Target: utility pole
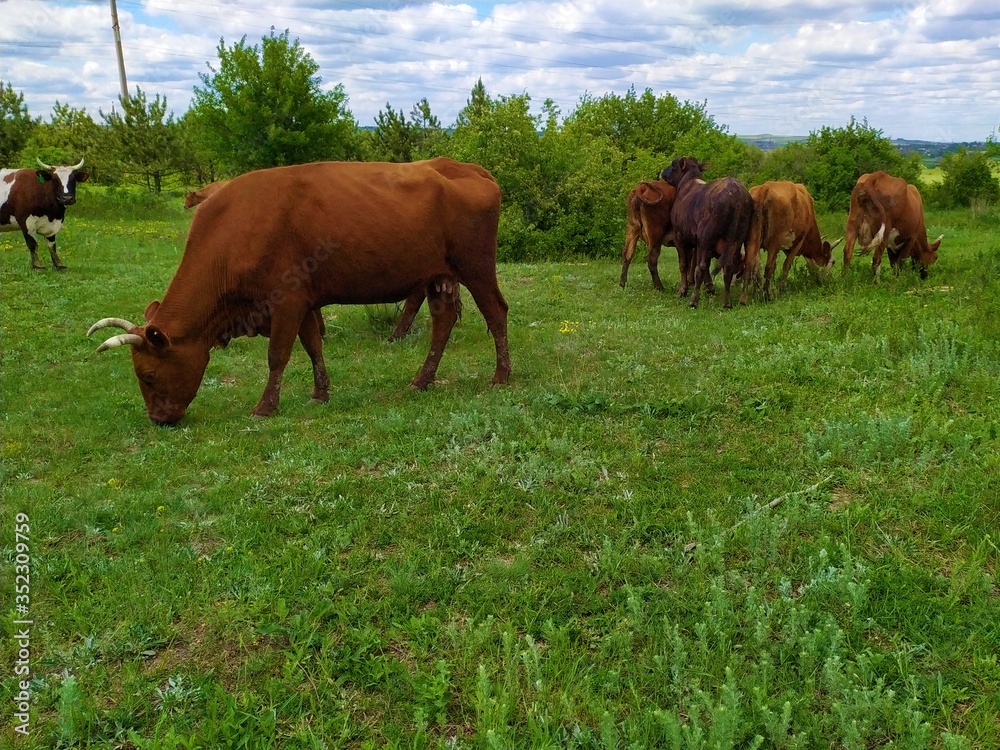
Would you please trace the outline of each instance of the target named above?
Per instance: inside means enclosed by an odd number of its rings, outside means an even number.
[[[121,98],[123,103],[128,100],[128,92],[119,23],[115,0],[110,0],[110,4],[112,20],[112,26],[114,33],[119,74],[121,91]]]

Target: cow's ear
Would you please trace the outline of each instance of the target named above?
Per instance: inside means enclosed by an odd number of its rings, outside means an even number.
[[[145,335],[146,339],[153,348],[157,350],[161,350],[169,347],[170,343],[168,336],[155,326],[149,325],[145,327]]]
[[[86,182],[89,178],[89,172],[77,172],[75,178],[78,183],[82,182]]]
[[[144,312],[144,317],[147,322],[150,321],[160,305],[160,301],[151,301],[147,307]]]
[[[40,170],[35,170],[39,183],[44,183],[53,179],[53,175],[47,170],[38,169]]]

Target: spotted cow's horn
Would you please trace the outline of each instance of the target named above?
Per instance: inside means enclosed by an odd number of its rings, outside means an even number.
[[[50,170],[54,169],[53,167],[49,165],[42,162],[40,158],[36,157],[37,162],[46,170]]]
[[[125,333],[109,338],[98,347],[97,352],[99,353],[117,347],[124,345],[141,346],[145,345],[145,339],[141,336],[137,334]]]
[[[122,318],[112,317],[108,317],[100,320],[91,326],[87,332],[87,337],[96,331],[108,327],[118,327],[130,333],[138,327],[129,321]]]
[[[81,158],[80,162],[72,167],[70,168],[74,171],[81,169],[84,163],[85,159],[86,158]]]

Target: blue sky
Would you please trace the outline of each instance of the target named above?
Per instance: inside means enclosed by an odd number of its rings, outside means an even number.
[[[429,2],[425,0],[272,0],[117,0],[129,85],[165,97],[176,115],[184,112],[222,37],[230,45],[245,35],[252,44],[271,31],[289,29],[319,65],[324,87],[342,83],[357,122],[369,126],[386,103],[406,112],[424,96],[442,123],[451,124],[480,76],[491,95],[529,93],[538,111],[546,98],[553,99],[564,114],[571,112],[584,94],[624,93],[631,86],[707,104],[708,111],[735,133],[806,134],[825,125],[842,126],[853,116],[866,119],[889,136],[933,140],[984,140],[1000,124],[1000,3],[963,0],[897,3],[874,0],[756,0],[752,3],[730,0],[575,0],[563,2]],[[32,114],[48,118],[56,101],[87,109],[95,118],[114,107],[119,91],[107,0],[0,0],[0,78],[22,91]]]

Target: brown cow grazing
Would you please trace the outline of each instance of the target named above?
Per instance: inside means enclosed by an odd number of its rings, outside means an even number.
[[[839,241],[832,245],[821,237],[815,215],[813,199],[804,185],[787,181],[770,181],[749,190],[758,210],[761,227],[761,248],[767,252],[763,292],[766,299],[771,299],[771,284],[774,274],[779,251],[784,249],[786,256],[779,282],[779,290],[785,290],[788,274],[797,256],[802,255],[810,265],[830,269],[834,263],[832,251]],[[757,259],[747,257],[747,266],[755,276],[758,271]]]
[[[410,387],[423,390],[432,382],[457,315],[457,284],[466,285],[485,319],[497,349],[493,383],[507,383],[510,371],[507,338],[507,304],[499,290],[496,273],[496,242],[501,194],[490,173],[478,166],[441,158],[405,164],[325,162],[261,170],[241,175],[195,212],[181,263],[162,300],[148,305],[143,327],[119,318],[102,319],[87,332],[114,325],[127,331],[104,342],[99,351],[128,343],[149,417],[158,424],[172,424],[180,420],[199,389],[213,346],[224,346],[234,337],[258,333],[270,337],[268,352],[269,380],[253,415],[268,416],[278,407],[281,378],[297,335],[313,363],[313,401],[327,402],[329,385],[316,318],[310,312],[328,304],[370,304],[398,302],[421,288],[428,297],[432,323],[430,352]]]
[[[184,208],[189,209],[198,205],[215,193],[221,188],[228,184],[229,180],[224,180],[211,183],[199,189],[192,191],[188,191],[185,197]]]
[[[401,317],[390,336],[388,341],[394,341],[404,337],[408,334],[417,313],[425,298],[424,290],[420,289],[416,291],[407,298]],[[184,204],[184,209],[190,209],[196,207],[227,184],[230,180],[223,180],[211,183],[199,189],[187,192]],[[321,335],[325,336],[326,328],[321,312],[317,310],[318,323],[320,327]]]
[[[641,238],[648,247],[647,263],[651,276],[654,289],[660,291],[664,289],[658,273],[658,260],[661,248],[665,241],[671,241],[668,236],[671,229],[670,216],[676,194],[675,188],[667,183],[660,181],[644,181],[631,190],[627,198],[627,215],[626,238],[622,256],[621,287],[626,287],[628,269],[634,255],[637,241]]]
[[[747,245],[747,256],[759,258],[760,230],[753,200],[743,184],[732,178],[719,178],[708,184],[700,178],[709,165],[700,163],[693,157],[680,157],[661,173],[661,179],[676,188],[677,194],[671,214],[674,240],[677,247],[681,276],[680,296],[686,296],[693,276],[694,291],[689,304],[694,308],[698,304],[701,285],[706,282],[713,291],[709,266],[712,259],[717,257],[724,275],[724,307],[732,308],[730,292],[732,279],[742,273],[744,267],[743,246]],[[744,276],[741,303],[746,304],[747,280]]]
[[[83,159],[74,166],[50,166],[38,160],[42,169],[0,170],[0,231],[21,231],[30,253],[32,269],[44,269],[37,256],[37,240],[31,235],[38,234],[46,239],[53,267],[60,270],[66,269],[57,252],[56,235],[61,229],[67,207],[75,204],[77,183],[84,182],[90,177],[87,172],[80,171],[84,163]]]
[[[921,278],[926,278],[928,266],[937,260],[939,247],[943,235],[928,243],[921,197],[916,187],[902,179],[878,171],[860,176],[852,192],[845,240],[843,273],[847,272],[853,255],[855,240],[864,251],[874,248],[873,271],[875,278],[879,276],[883,251],[888,250],[891,267],[898,273],[904,260],[909,258],[915,267],[919,266]]]

